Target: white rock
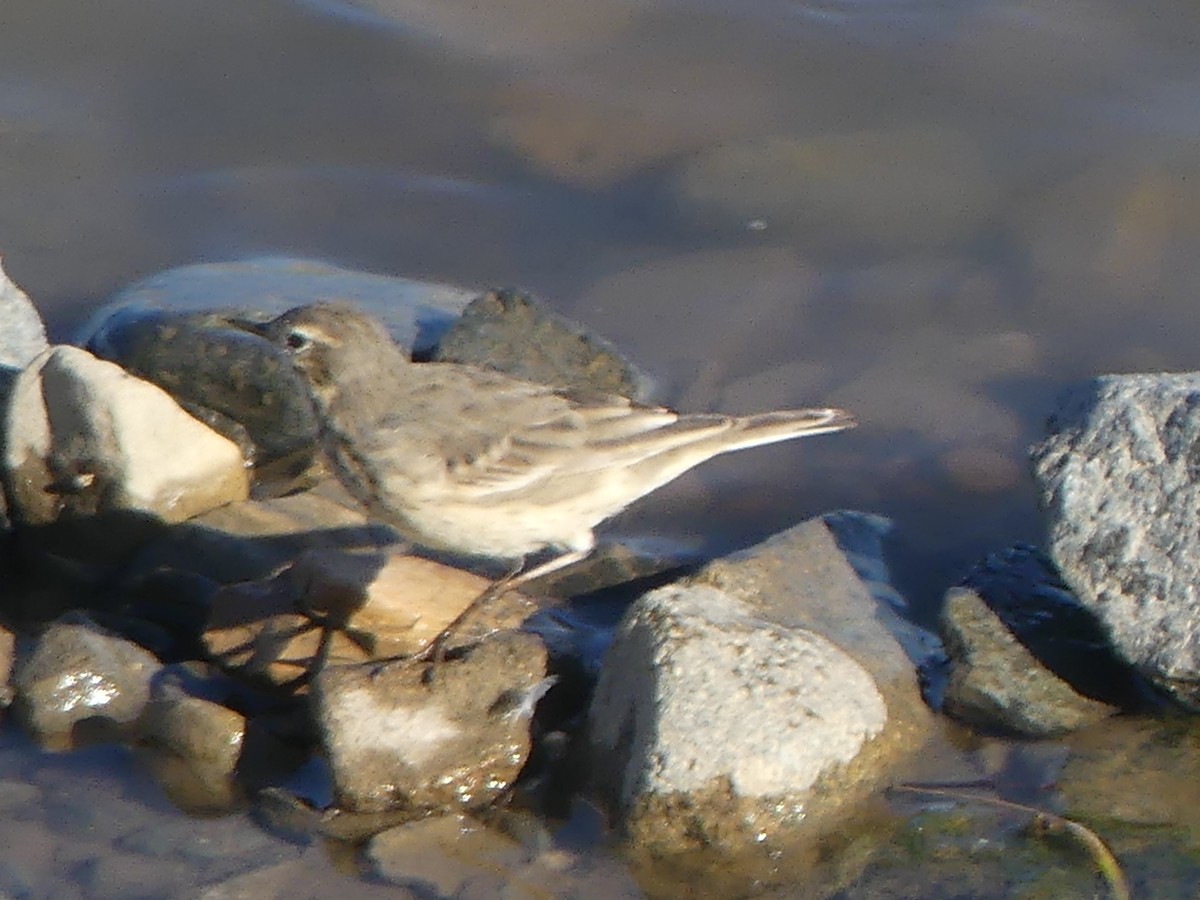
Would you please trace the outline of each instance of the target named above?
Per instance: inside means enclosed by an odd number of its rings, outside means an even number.
[[[18,368],[22,368],[47,347],[45,330],[39,314],[27,295],[11,280],[0,265],[0,322],[4,323],[0,331],[0,365]]]
[[[248,496],[249,481],[237,446],[185,413],[165,392],[76,347],[54,346],[37,357],[16,380],[8,415],[4,463],[14,519],[27,524],[48,524],[65,511],[84,514],[122,510],[149,513],[170,524]]]

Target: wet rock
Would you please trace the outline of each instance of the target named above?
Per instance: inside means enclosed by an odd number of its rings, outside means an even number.
[[[512,784],[529,754],[532,705],[545,689],[546,653],[535,636],[506,631],[439,665],[430,685],[425,682],[425,665],[401,662],[372,671],[371,667],[325,666],[313,683],[314,709],[335,782],[335,803],[341,807],[366,812],[398,808],[411,810],[415,817],[428,810],[460,811],[481,808],[498,798]]]
[[[169,393],[188,412],[239,445],[247,462],[267,471],[274,466],[285,470],[284,474],[298,474],[312,464],[320,427],[308,388],[288,359],[267,340],[247,331],[235,315],[146,309],[134,306],[119,309],[102,322],[88,344],[88,349]]]
[[[948,128],[911,126],[898,129],[822,135],[800,139],[783,135],[741,144],[730,143],[698,156],[682,168],[674,184],[679,203],[704,215],[719,214],[740,225],[755,220],[799,231],[809,252],[834,248],[851,239],[891,248],[939,247],[965,239],[991,215],[998,188],[980,149],[967,135]]]
[[[453,362],[493,368],[520,378],[550,384],[588,394],[616,394],[640,400],[647,399],[649,384],[647,377],[638,371],[607,342],[552,312],[526,294],[514,290],[490,290],[472,301],[461,317],[441,340],[433,357],[435,361]]]
[[[272,579],[228,586],[215,596],[204,639],[209,655],[223,666],[280,685],[294,684],[322,665],[348,664],[415,655],[425,649],[490,583],[487,579],[419,557],[398,552],[355,553],[321,550],[308,552]],[[536,609],[525,596],[511,592],[489,605],[475,621],[467,623],[459,637],[467,641],[482,625],[492,630],[516,627]]]
[[[941,632],[951,662],[943,709],[950,715],[977,726],[1032,737],[1053,735],[1076,729],[1114,714],[1117,708],[1081,695],[1038,661],[976,592],[956,587],[947,593],[941,616]]]
[[[665,540],[650,539],[627,541],[619,543],[601,541],[585,559],[528,582],[525,589],[529,594],[563,599],[588,595],[614,588],[623,588],[635,582],[646,580],[697,563],[697,556],[693,549]]]
[[[14,388],[6,424],[4,474],[11,517],[24,526],[42,526],[63,522],[63,528],[45,537],[61,554],[104,559],[129,550],[163,523],[175,523],[248,495],[248,479],[237,447],[183,412],[165,392],[78,348],[58,345],[43,354],[22,372]]]
[[[357,304],[382,319],[400,346],[417,351],[429,351],[478,292],[451,286],[340,268],[321,261],[281,257],[268,257],[230,262],[189,265],[160,272],[119,291],[84,331],[84,338],[96,340],[109,316],[122,309],[204,312],[219,308],[245,311],[246,320],[259,316],[263,321],[292,307],[320,302],[339,301]]]
[[[911,630],[889,607],[875,602],[845,560],[824,522],[813,519],[740,554],[712,563],[685,584],[666,586],[639,599],[623,620],[603,667],[589,719],[596,770],[612,780],[599,785],[635,843],[649,852],[678,853],[701,846],[724,853],[756,848],[769,856],[779,839],[800,833],[816,836],[834,825],[900,761],[924,744],[931,720],[919,694],[913,664],[885,623],[892,622],[900,633]]]
[[[1194,589],[1200,577],[1200,543],[1194,526],[1200,491],[1195,449],[1200,443],[1200,374],[1103,376],[1065,392],[1047,426],[1048,437],[1030,451],[1047,527],[1049,554],[1074,594],[1101,620],[1118,652],[1145,676],[1193,708],[1200,709],[1200,601]]]
[[[205,683],[181,667],[170,667],[159,672],[152,681],[150,699],[143,717],[140,736],[150,748],[156,777],[177,806],[194,813],[220,811],[233,808],[240,798],[235,777],[246,733],[246,717],[206,697]]]
[[[27,295],[11,280],[0,265],[0,322],[5,323],[0,333],[0,367],[22,369],[48,347],[44,325],[39,314]],[[4,390],[0,388],[0,398]]]
[[[62,750],[95,740],[121,738],[132,735],[149,699],[151,680],[161,667],[157,659],[139,646],[106,633],[82,614],[69,614],[47,627],[27,656],[19,660],[13,680],[15,691],[14,709],[19,721],[35,741],[48,750]]]
[[[944,704],[945,712],[974,724],[1027,736],[1050,735],[1079,728],[1122,710],[1145,706],[1151,699],[1147,685],[1116,654],[1100,621],[1072,595],[1047,559],[1030,546],[1021,545],[990,556],[968,574],[963,587],[950,589],[942,610],[941,627],[950,664]]]

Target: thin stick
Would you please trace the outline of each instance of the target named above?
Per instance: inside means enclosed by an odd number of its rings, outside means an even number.
[[[1028,805],[1002,799],[949,788],[927,787],[916,785],[903,784],[892,787],[897,791],[941,796],[961,801],[976,802],[1031,815],[1035,826],[1044,834],[1067,834],[1083,846],[1092,858],[1100,874],[1109,887],[1113,900],[1130,900],[1131,895],[1127,880],[1115,855],[1110,848],[1095,832],[1078,822]]]

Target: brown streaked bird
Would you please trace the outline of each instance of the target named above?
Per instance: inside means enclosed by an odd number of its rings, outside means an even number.
[[[739,417],[715,414],[681,414],[668,409],[641,405],[619,396],[581,396],[486,369],[455,363],[411,363],[380,322],[349,305],[330,303],[298,307],[279,316],[264,328],[265,335],[288,353],[310,386],[322,422],[324,447],[340,480],[356,499],[414,543],[425,548],[510,561],[518,565],[503,587],[512,587],[586,557],[595,546],[595,526],[686,471],[719,454],[790,439],[844,430],[857,424],[848,412],[830,408],[786,410]],[[524,560],[545,550],[556,554],[543,564],[523,571]]]

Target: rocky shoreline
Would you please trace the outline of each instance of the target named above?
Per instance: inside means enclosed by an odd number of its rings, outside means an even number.
[[[331,295],[388,311],[397,342],[420,357],[488,364],[548,383],[647,397],[651,382],[607,345],[514,291],[483,294],[275,261],[239,273],[254,287],[215,310],[178,301],[223,278],[238,282],[238,266],[189,267],[131,288],[79,346],[49,346],[33,305],[0,271],[0,398],[3,402],[4,552],[0,663],[11,720],[41,747],[61,752],[106,741],[138,746],[177,805],[204,814],[251,807],[273,822],[358,844],[373,873],[401,884],[420,882],[419,857],[427,841],[489,844],[496,818],[523,808],[542,815],[581,795],[600,803],[635,868],[674,859],[736,895],[745,884],[783,882],[815,867],[825,845],[865,817],[888,786],[915,778],[947,715],[980,735],[1059,736],[1124,713],[1195,709],[1198,672],[1194,562],[1200,376],[1108,376],[1069,392],[1032,458],[1051,535],[1047,547],[999,550],[947,593],[937,634],[914,623],[888,571],[879,517],[846,510],[811,519],[737,554],[711,561],[612,547],[570,571],[506,596],[461,633],[432,681],[405,659],[419,653],[497,574],[418,554],[366,515],[323,469],[311,407],[286,360],[250,328],[293,304]],[[590,629],[561,614],[560,601],[606,591],[633,599],[615,631]],[[326,786],[307,795],[290,787],[298,770],[318,766]],[[867,867],[868,856],[825,885],[829,892]],[[565,878],[553,865],[537,879]]]

